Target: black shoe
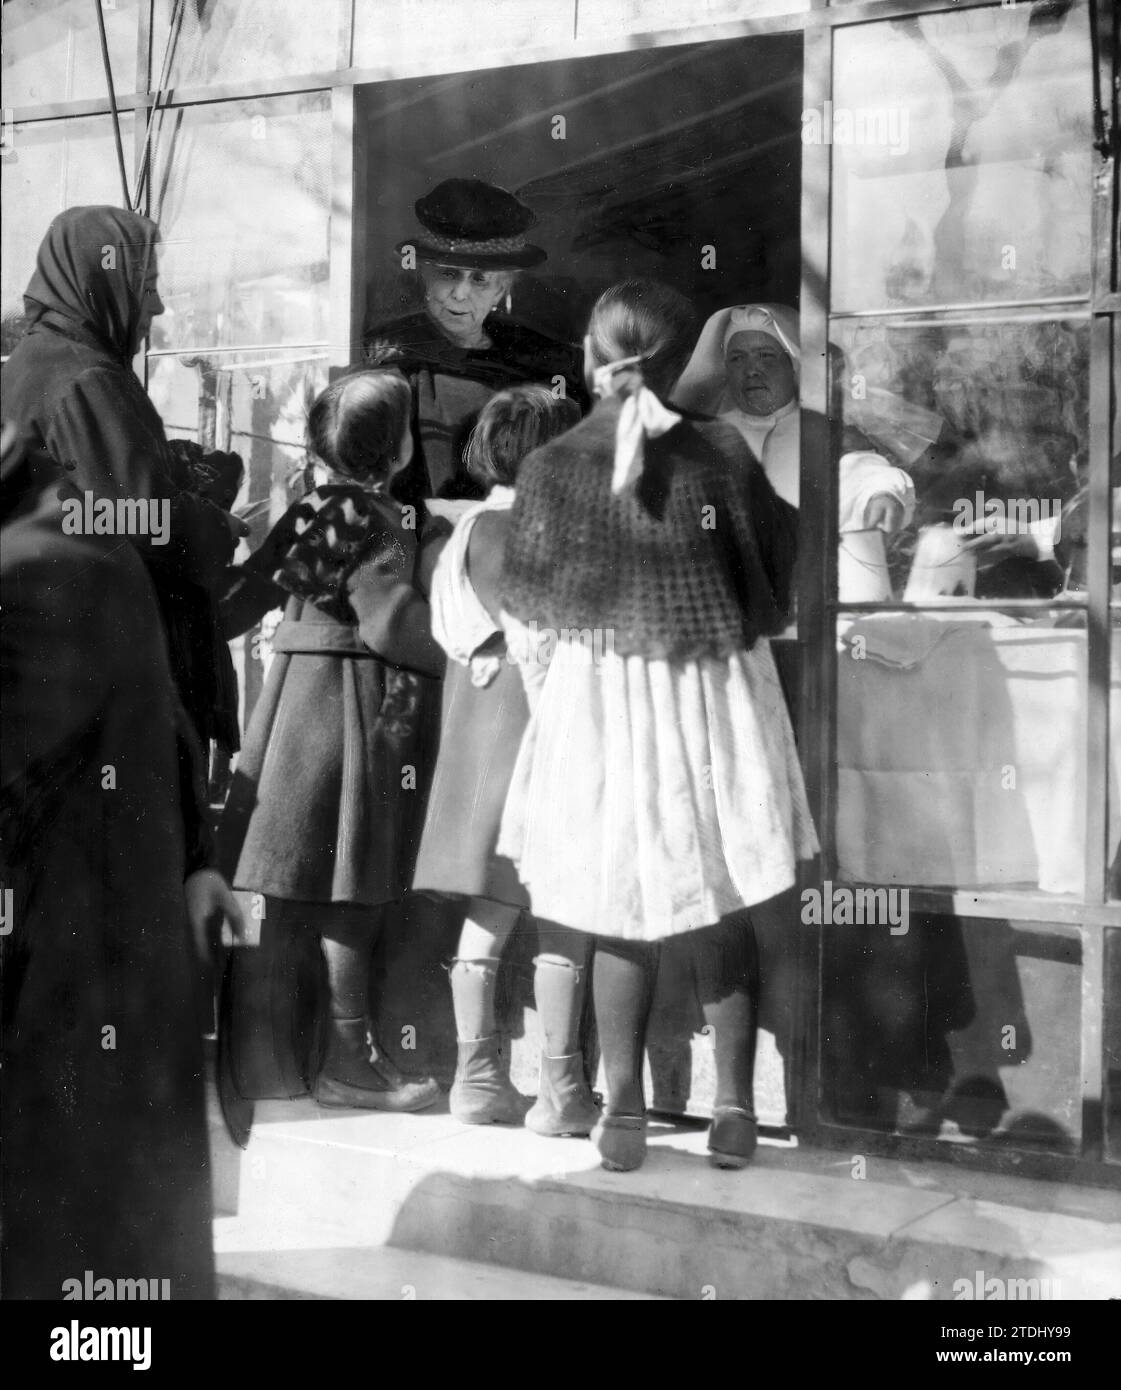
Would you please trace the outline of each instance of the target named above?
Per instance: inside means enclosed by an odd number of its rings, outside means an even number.
[[[330,1036],[323,1066],[313,1091],[317,1103],[327,1108],[353,1108],[400,1112],[415,1112],[431,1106],[440,1098],[440,1089],[433,1077],[407,1078],[370,1042],[365,1019],[331,1019]]]

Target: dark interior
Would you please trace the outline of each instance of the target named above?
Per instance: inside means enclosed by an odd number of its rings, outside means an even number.
[[[369,148],[365,214],[366,325],[387,319],[416,306],[414,281],[402,271],[393,246],[414,230],[413,201],[446,177],[479,177],[513,189],[535,209],[540,219],[530,238],[548,249],[548,262],[520,277],[514,292],[513,315],[558,337],[578,342],[594,296],[611,283],[637,275],[666,281],[692,297],[702,317],[730,303],[762,299],[797,304],[800,270],[799,207],[802,36],[780,35],[373,85],[363,93]]]

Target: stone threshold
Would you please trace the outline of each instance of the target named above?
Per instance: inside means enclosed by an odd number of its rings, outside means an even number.
[[[1121,1211],[1116,1192],[964,1170],[956,1165],[827,1152],[765,1139],[748,1170],[716,1171],[706,1161],[704,1132],[655,1122],[645,1167],[630,1175],[605,1172],[588,1141],[542,1139],[523,1130],[461,1126],[442,1109],[409,1116],[324,1110],[304,1100],[259,1103],[247,1151],[231,1145],[212,1106],[217,1249],[231,1279],[238,1252],[273,1265],[272,1289],[285,1288],[280,1251],[319,1251],[325,1268],[367,1259],[369,1278],[354,1276],[353,1287],[420,1287],[391,1262],[378,1272],[392,1250],[587,1285],[589,1298],[606,1296],[594,1289],[681,1299],[952,1299],[995,1278],[1016,1297],[1099,1299],[1121,1296]],[[345,1287],[336,1270],[311,1280],[316,1288]],[[449,1264],[446,1287],[469,1276]],[[335,1298],[343,1293],[275,1294]],[[252,1287],[253,1271],[243,1261],[241,1272]]]

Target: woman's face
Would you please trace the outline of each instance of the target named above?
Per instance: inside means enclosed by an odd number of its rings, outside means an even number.
[[[134,353],[140,349],[148,335],[153,320],[165,312],[165,307],[160,297],[158,286],[158,251],[153,249],[152,255],[139,296],[140,310],[136,332],[136,340],[133,346]]]
[[[459,345],[472,346],[483,337],[483,323],[488,315],[506,295],[513,279],[510,272],[467,267],[446,266],[421,261],[420,270],[425,292],[425,306],[429,315],[447,336]]]
[[[773,336],[756,330],[736,332],[731,338],[725,351],[726,378],[729,394],[737,408],[750,415],[763,416],[770,415],[793,399],[796,392],[796,378],[791,358]]]

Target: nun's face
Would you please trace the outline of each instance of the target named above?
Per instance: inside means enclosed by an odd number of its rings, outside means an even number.
[[[488,270],[472,267],[445,266],[421,261],[420,268],[425,294],[425,307],[430,317],[453,342],[465,347],[477,346],[484,336],[483,325],[486,318],[504,297],[509,289],[513,278],[510,272]]]
[[[728,391],[735,405],[748,415],[768,416],[792,400],[796,392],[796,379],[792,361],[779,342],[769,334],[747,329],[732,336],[725,351],[725,363]]]

